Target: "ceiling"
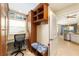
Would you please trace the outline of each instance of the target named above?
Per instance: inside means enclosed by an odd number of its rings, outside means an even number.
[[[72,3],[51,3],[49,4],[55,14],[56,13],[62,11],[71,7],[75,5],[76,6],[78,4]],[[78,18],[70,18],[69,19],[65,17],[68,15],[62,15],[64,16],[60,15],[62,16],[57,19],[57,24],[63,25],[74,24],[78,23],[79,22]],[[78,16],[79,18],[78,14],[76,17]],[[67,12],[69,11],[64,11]],[[76,14],[78,13],[73,13]],[[73,14],[68,14],[71,15]],[[70,11],[71,11],[71,10],[70,9]],[[68,19],[68,20],[67,21],[67,19]]]
[[[37,6],[39,4],[35,3],[9,3],[9,9],[14,10],[21,13],[26,14],[31,10]]]
[[[32,9],[36,7],[38,4],[36,3],[9,3],[9,9],[14,10],[21,13],[26,14]],[[72,3],[50,3],[49,5],[51,6],[53,11],[56,12],[62,9],[64,9],[64,8],[72,5]]]
[[[57,22],[57,24],[64,25],[75,24],[77,24],[79,21],[77,18],[73,18],[67,19],[68,18],[63,18]]]
[[[69,6],[73,5],[73,3],[51,3],[49,4],[53,11],[56,12],[61,10]]]

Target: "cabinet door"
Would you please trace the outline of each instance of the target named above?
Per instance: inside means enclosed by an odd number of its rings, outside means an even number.
[[[5,26],[6,18],[5,20],[6,17],[2,15],[1,18],[1,42],[2,54],[3,56],[6,52],[5,50],[6,48],[5,44],[6,46],[6,34],[5,36],[6,32],[6,27]]]
[[[0,6],[0,53],[1,51],[0,55],[2,55],[2,56],[7,54],[7,42],[6,44],[7,37],[7,35],[8,31],[7,33],[8,28],[7,30],[8,22],[6,10],[5,7],[6,9],[6,4],[1,3]]]

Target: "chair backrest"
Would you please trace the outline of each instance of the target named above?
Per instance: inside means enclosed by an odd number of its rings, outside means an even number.
[[[15,41],[14,39],[14,47],[22,47],[23,44],[24,46],[25,42],[25,34],[15,34],[14,37]]]
[[[25,34],[15,34],[14,37],[15,41],[20,41],[25,40]]]

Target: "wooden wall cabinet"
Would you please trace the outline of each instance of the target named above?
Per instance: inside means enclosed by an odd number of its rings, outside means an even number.
[[[40,3],[33,11],[33,19],[34,23],[40,24],[42,22],[48,22],[48,4],[46,3]]]
[[[40,3],[37,7],[29,12],[27,18],[28,26],[29,40],[28,39],[29,43],[28,46],[29,50],[33,51],[32,50],[31,44],[34,42],[37,42],[37,26],[41,24],[41,22],[43,22],[47,24],[48,22],[48,4],[46,3]]]

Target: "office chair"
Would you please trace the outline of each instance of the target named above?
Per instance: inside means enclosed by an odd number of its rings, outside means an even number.
[[[18,55],[18,53],[21,53],[23,57],[24,55],[24,53],[22,51],[27,49],[22,49],[22,48],[25,44],[26,40],[25,42],[25,34],[15,34],[14,37],[15,41],[14,39],[14,48],[17,49],[18,47],[18,50],[13,52],[13,53],[10,54],[13,55],[14,53],[16,57],[16,55]],[[16,54],[15,54],[15,53],[16,53]]]

